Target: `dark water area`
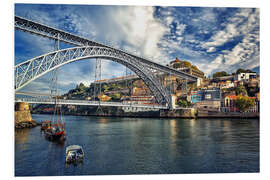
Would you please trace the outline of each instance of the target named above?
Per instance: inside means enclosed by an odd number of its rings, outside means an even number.
[[[193,173],[232,173],[259,172],[259,120],[253,119],[168,119],[134,118],[70,116],[65,116],[67,137],[67,141],[63,144],[47,141],[44,136],[40,131],[40,127],[15,131],[15,176],[48,176],[71,175],[111,175],[134,174],[170,174]],[[77,144],[82,146],[85,153],[85,157],[82,164],[65,166],[65,147],[72,144]],[[33,119],[39,122],[52,119],[52,115],[33,115]]]

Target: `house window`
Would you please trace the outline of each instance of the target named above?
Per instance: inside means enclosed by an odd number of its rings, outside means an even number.
[[[205,97],[205,99],[211,99],[211,94],[206,94]]]

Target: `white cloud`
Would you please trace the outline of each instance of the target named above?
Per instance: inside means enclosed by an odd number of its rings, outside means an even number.
[[[173,21],[174,20],[172,16],[169,16],[165,18],[165,21],[167,26],[171,24]]]
[[[109,7],[101,10],[102,15],[94,15],[85,9],[82,13],[76,6],[65,9],[65,11],[58,9],[53,10],[55,17],[46,12],[34,10],[31,13],[32,19],[56,27],[61,27],[70,32],[75,32],[80,35],[103,43],[107,41],[112,43],[114,47],[123,48],[132,53],[146,57],[152,57],[151,59],[163,64],[166,64],[175,57],[171,57],[171,54],[180,54],[186,57],[190,57],[191,61],[204,71],[209,74],[214,71],[224,68],[230,71],[240,66],[253,67],[259,64],[259,48],[257,44],[259,41],[259,32],[254,29],[259,26],[259,12],[258,8],[254,13],[251,9],[241,9],[232,17],[226,20],[226,24],[216,24],[224,28],[220,31],[217,31],[206,43],[197,38],[197,33],[207,34],[210,30],[207,24],[216,23],[216,15],[211,8],[205,8],[198,14],[191,14],[193,18],[190,23],[185,24],[178,19],[178,14],[182,12],[173,7],[166,7],[166,9],[160,10],[162,22],[154,17],[154,7],[124,6]],[[65,78],[62,74],[62,86],[67,87],[81,82],[88,83],[93,76],[94,79],[94,64],[92,64],[89,74],[81,71],[81,66],[74,63],[71,68],[63,66],[63,70],[67,73]],[[34,41],[35,46],[28,46],[38,49],[37,51],[44,53],[53,50],[53,41],[48,41],[38,37],[24,40],[29,44]],[[124,66],[113,63],[109,61],[103,63],[104,71],[103,78],[109,78],[110,76],[121,75],[125,70]],[[217,48],[239,36],[243,36],[243,40],[232,49],[228,51],[224,51],[211,61],[214,57],[209,57],[206,52],[212,55],[217,52]],[[194,26],[198,27],[198,32],[194,33],[185,32],[187,28],[191,28]],[[176,26],[175,32],[171,33],[172,23]],[[190,46],[184,46],[183,42],[189,42]],[[202,48],[207,51],[201,51]],[[192,27],[188,26],[192,24]]]
[[[215,47],[223,45],[223,44],[232,40],[236,37],[241,35],[245,36],[249,34],[254,28],[259,26],[259,9],[256,9],[255,13],[252,12],[252,9],[246,9],[244,8],[239,10],[239,12],[235,14],[232,18],[228,19],[227,24],[222,25],[226,27],[223,30],[219,31],[213,36],[211,37],[210,41],[202,43],[202,47],[206,48],[207,49],[210,47]]]
[[[217,18],[216,19],[217,14],[213,12],[213,8],[202,8],[202,12],[199,14],[202,16],[197,17],[201,20],[203,20],[209,22],[215,22]]]
[[[222,63],[224,59],[224,56],[223,55],[219,55],[217,58],[210,63],[204,63],[206,62],[198,63],[197,62],[197,66],[201,69],[207,74],[205,75],[210,75],[213,71],[219,69],[221,67],[224,68],[224,66],[222,67]]]
[[[236,45],[231,51],[224,51],[224,53],[219,55],[216,59],[211,62],[212,63],[202,65],[202,67],[208,75],[215,71],[221,71],[234,72],[239,68],[251,69],[256,67],[259,66],[259,48],[255,43],[251,43],[248,39],[249,39],[249,35],[242,41],[246,41]]]
[[[159,43],[164,34],[168,32],[168,28],[165,27],[161,22],[154,18],[154,7],[141,7],[135,6],[133,7],[129,7],[121,8],[111,11],[113,20],[117,25],[121,32],[107,32],[111,34],[115,33],[118,38],[118,41],[127,41],[128,45],[129,45],[142,52],[142,55],[148,57],[153,57],[157,58],[163,56],[161,51],[158,46],[158,42]],[[156,58],[152,60],[157,60]]]
[[[205,42],[202,43],[202,47],[207,49],[207,48],[211,47],[215,47],[220,46],[229,41],[233,40],[233,38],[239,35],[239,30],[238,32],[234,24],[228,24],[225,29],[216,33],[211,39],[211,40],[205,43]]]
[[[216,48],[214,47],[208,47],[210,48],[206,51],[209,52],[215,52],[216,50]]]
[[[175,31],[176,35],[181,36],[185,30],[187,25],[183,24],[181,24],[177,23],[176,29],[176,33]]]
[[[249,68],[251,69],[255,67],[259,66],[259,27],[259,9],[256,9],[255,12],[252,12],[252,9],[240,9],[238,13],[235,14],[232,18],[228,19],[228,23],[223,31],[219,31],[212,37],[210,41],[202,45],[205,48],[207,48],[207,52],[213,52],[217,46],[220,46],[227,42],[231,41],[234,37],[242,35],[243,39],[230,50],[223,51],[219,56],[217,56],[215,60],[204,66],[208,73],[220,70],[225,70],[229,72],[233,72],[239,68]]]

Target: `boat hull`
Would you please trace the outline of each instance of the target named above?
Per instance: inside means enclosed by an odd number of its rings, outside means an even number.
[[[65,141],[66,140],[65,133],[66,132],[62,131],[57,133],[45,132],[45,136],[48,140],[53,141],[60,141],[58,140],[63,141]]]

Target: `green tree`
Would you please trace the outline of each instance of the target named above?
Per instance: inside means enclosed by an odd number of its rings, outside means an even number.
[[[240,97],[239,95],[235,101],[235,103],[236,107],[240,109],[240,111],[244,112],[245,111],[254,106],[255,104],[255,100],[253,99],[251,99],[246,96],[244,96],[240,95]]]
[[[240,85],[240,86],[234,88],[236,95],[240,95],[245,96],[247,95],[247,91],[245,87],[245,86]]]
[[[222,71],[221,72],[217,72],[213,74],[213,78],[221,77],[230,75],[226,73],[228,72]]]
[[[187,101],[181,100],[180,99],[177,103],[177,105],[179,105],[181,107],[187,107]]]
[[[86,87],[83,83],[80,83],[80,84],[76,86],[76,90],[77,88],[79,91],[83,91],[87,88]]]
[[[183,61],[183,65],[186,67],[191,67],[192,66],[190,62],[186,61]]]
[[[115,83],[113,83],[111,87],[112,87],[112,90],[116,90],[117,88],[117,84]]]
[[[121,96],[121,94],[120,93],[116,93],[112,95],[112,100],[120,100]]]
[[[197,66],[193,65],[190,67],[196,70],[199,70]]]
[[[109,90],[109,86],[106,84],[104,84],[103,87],[104,92],[107,92]]]
[[[190,107],[191,105],[191,103],[187,101],[186,97],[179,97],[177,102],[177,106],[178,105],[181,107]]]

